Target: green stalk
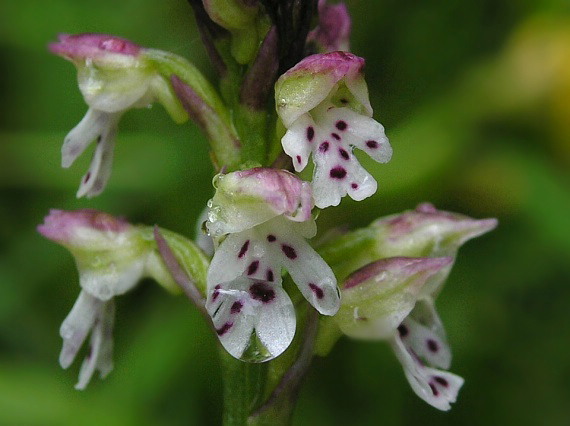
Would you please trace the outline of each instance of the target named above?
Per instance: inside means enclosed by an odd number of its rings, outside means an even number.
[[[243,362],[234,358],[222,348],[220,350],[221,355],[223,386],[223,403],[224,407],[223,416],[223,426],[244,426],[248,424],[248,419],[255,407],[259,404],[264,392],[267,364]]]

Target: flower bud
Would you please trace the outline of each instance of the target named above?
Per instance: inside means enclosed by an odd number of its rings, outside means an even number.
[[[219,175],[215,178],[216,193],[209,203],[210,208],[207,226],[211,236],[216,237],[229,233],[233,233],[242,231],[281,215],[294,222],[303,222],[311,219],[312,197],[310,185],[289,172],[283,170],[264,168],[256,168]]]
[[[380,260],[368,265],[353,273],[345,282],[342,291],[342,302],[340,310],[334,318],[342,331],[350,337],[370,339],[384,339],[390,337],[401,323],[413,309],[422,287],[431,276],[452,263],[452,258],[447,257],[439,258],[417,258],[396,257]]]
[[[327,0],[319,0],[318,7],[318,13],[319,17],[318,26],[308,34],[307,43],[314,43],[317,47],[319,52],[322,53],[337,51],[349,51],[349,41],[351,29],[351,21],[346,4],[342,3],[333,5],[327,4]]]
[[[490,231],[496,227],[498,223],[496,219],[488,219],[476,220],[460,214],[437,210],[431,203],[422,203],[414,210],[401,214],[379,219],[370,226],[377,234],[374,253],[379,257],[404,256],[450,256],[454,258],[460,246],[469,240]],[[436,293],[449,275],[451,264],[430,280],[430,284],[423,290],[428,294]]]

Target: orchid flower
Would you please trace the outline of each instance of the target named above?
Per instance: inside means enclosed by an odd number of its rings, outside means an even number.
[[[81,367],[77,389],[84,389],[97,369],[104,378],[113,368],[112,354],[113,350],[112,332],[115,313],[113,297],[129,292],[143,277],[152,277],[171,291],[178,291],[176,286],[154,247],[154,241],[147,239],[141,229],[113,216],[92,210],[65,211],[52,210],[38,230],[40,234],[68,248],[75,258],[79,274],[81,292],[71,311],[61,325],[60,334],[63,339],[63,345],[59,360],[62,368],[68,368],[76,357],[87,336],[91,333],[90,350]]]
[[[368,265],[352,274],[345,282],[342,292],[343,298],[341,307],[335,319],[342,332],[351,337],[362,339],[388,340],[403,368],[406,376],[414,392],[429,404],[441,410],[448,410],[455,400],[463,382],[462,378],[446,371],[450,367],[451,355],[447,343],[437,334],[419,322],[414,315],[417,309],[422,292],[428,280],[453,263],[452,257],[428,258],[415,258],[395,257],[380,260]]]
[[[296,171],[302,171],[307,165],[311,153],[315,166],[313,177],[313,189],[315,205],[320,208],[337,205],[346,194],[358,202],[376,193],[377,184],[373,177],[362,167],[353,153],[354,147],[364,151],[376,161],[383,163],[390,161],[392,150],[382,126],[372,118],[372,110],[368,97],[368,91],[363,75],[364,59],[345,52],[333,52],[325,54],[318,54],[307,57],[280,77],[276,84],[275,95],[277,112],[287,130],[281,141],[286,154],[290,156]]]
[[[423,287],[414,308],[402,323],[390,341],[395,354],[402,364],[407,378],[415,393],[431,405],[441,410],[448,410],[463,383],[463,378],[446,371],[451,365],[451,353],[442,322],[435,308],[435,299],[439,293],[449,274],[459,247],[469,240],[494,229],[497,225],[496,219],[477,220],[458,214],[438,210],[431,204],[425,203],[419,205],[415,210],[376,221],[372,226],[387,235],[379,243],[378,251],[388,256],[396,252],[400,255],[413,256],[450,256],[451,262],[431,277]]]
[[[144,49],[125,39],[101,34],[85,34],[73,35],[61,34],[58,41],[49,45],[51,51],[71,61],[77,67],[79,87],[89,108],[83,119],[65,138],[62,148],[62,167],[69,168],[92,142],[96,141],[96,148],[88,171],[82,179],[77,197],[93,197],[101,193],[106,185],[111,173],[114,147],[118,124],[121,117],[128,109],[146,107],[158,100],[177,123],[187,120],[187,115],[169,83],[159,72],[157,66],[146,54],[152,50]]]
[[[340,302],[336,279],[331,269],[305,240],[316,234],[316,225],[311,215],[311,191],[309,185],[290,173],[282,170],[257,168],[218,176],[216,183],[217,191],[210,203],[208,229],[215,238],[227,234],[216,250],[207,275],[208,294],[207,307],[221,342],[228,352],[237,358],[258,362],[272,359],[284,351],[292,341],[295,330],[295,312],[289,297],[282,288],[282,269],[286,270],[303,295],[322,315],[333,315],[337,312]]]
[[[460,246],[470,239],[492,230],[498,224],[495,219],[476,220],[462,215],[438,210],[430,203],[422,203],[414,210],[376,220],[371,226],[339,237],[321,251],[337,271],[355,270],[344,280],[341,307],[334,320],[341,332],[353,338],[380,340],[388,340],[397,357],[414,392],[431,405],[441,410],[448,410],[455,400],[463,382],[462,378],[447,371],[451,364],[451,353],[444,328],[435,308],[435,300],[448,276]],[[334,341],[323,337],[318,353],[327,353]],[[329,333],[335,333],[328,322]]]

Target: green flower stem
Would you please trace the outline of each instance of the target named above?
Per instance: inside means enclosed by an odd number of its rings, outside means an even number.
[[[299,389],[312,361],[318,327],[318,313],[304,304],[298,313],[303,329],[299,330],[293,343],[284,354],[271,362],[258,364],[243,362],[234,358],[223,349],[221,351],[224,385],[224,404],[223,425],[228,426],[259,426],[263,425],[282,426],[290,425]]]
[[[264,111],[255,111],[242,105],[236,107],[235,121],[236,127],[242,142],[241,158],[242,164],[254,164],[265,165],[266,161],[267,121],[267,113]]]
[[[224,406],[223,417],[223,426],[243,426],[248,424],[248,419],[255,407],[259,404],[264,392],[265,382],[267,367],[267,363],[250,363],[241,361],[234,358],[221,347],[220,348],[223,383],[223,402]]]

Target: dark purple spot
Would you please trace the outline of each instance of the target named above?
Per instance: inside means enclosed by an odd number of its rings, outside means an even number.
[[[400,337],[402,337],[402,338],[407,336],[409,332],[408,328],[403,324],[401,324],[397,329],[399,333]]]
[[[222,328],[216,329],[217,334],[220,336],[224,335],[227,331],[228,332],[233,325],[233,323],[227,322],[221,327]]]
[[[346,171],[343,167],[337,166],[330,170],[330,177],[333,178],[338,179],[342,179],[346,176],[347,172]]]
[[[344,98],[341,98],[340,101],[342,104],[347,104],[348,102],[348,100]]]
[[[373,140],[370,140],[366,142],[367,147],[374,149],[378,148],[378,144],[377,142]]]
[[[329,143],[330,142],[326,141],[322,143],[321,144],[319,147],[319,151],[322,152],[327,152],[329,148]]]
[[[267,281],[272,282],[274,281],[274,275],[272,270],[270,269],[268,269],[266,273],[266,277]]]
[[[273,242],[277,239],[276,238],[275,236],[270,234],[270,235],[267,236],[267,241],[269,242]]]
[[[89,180],[91,176],[91,172],[87,172],[87,173],[84,178],[84,183],[87,183]]]
[[[297,155],[296,158],[297,162],[300,163],[301,163],[302,159],[301,156]]]
[[[428,339],[426,342],[428,349],[432,352],[437,352],[439,348],[438,344],[435,340],[431,339]]]
[[[445,387],[448,387],[449,384],[447,380],[444,378],[440,376],[435,376],[434,379],[436,382]]]
[[[338,141],[339,140],[342,138],[336,133],[331,133],[331,136]]]
[[[248,250],[250,242],[251,241],[247,240],[246,241],[242,246],[239,252],[238,257],[238,258],[242,258],[246,253]]]
[[[336,128],[341,131],[342,131],[346,130],[347,126],[347,123],[345,121],[341,120],[340,120],[336,122]]]
[[[235,314],[240,313],[242,308],[243,308],[243,303],[239,301],[237,301],[233,303],[230,310],[231,314]]]
[[[439,395],[439,391],[437,389],[434,384],[430,383],[429,385],[431,389],[434,396],[438,396]]]
[[[96,143],[99,144],[101,142],[102,138],[102,137],[103,136],[99,135],[96,140]]]
[[[352,189],[356,189],[358,188],[358,184],[356,183],[351,183],[351,185]]]
[[[212,295],[212,300],[215,301],[218,297],[220,293],[219,289],[222,287],[219,284],[214,287],[214,291]]]
[[[288,245],[284,244],[282,244],[281,248],[284,254],[290,259],[295,259],[297,256],[296,252],[294,248]]]
[[[311,142],[312,142],[313,139],[315,134],[314,128],[311,126],[309,127],[308,127],[306,132],[308,141]]]
[[[272,301],[275,297],[275,293],[271,286],[263,282],[258,282],[250,286],[249,290],[250,294],[253,299],[258,300],[264,303],[268,303]]]
[[[341,148],[339,148],[339,153],[342,158],[349,161],[350,157],[348,153],[345,149]]]
[[[252,275],[258,270],[259,264],[259,260],[255,260],[248,266],[247,275]]]
[[[324,291],[318,286],[313,283],[310,283],[308,284],[310,288],[316,296],[318,299],[322,299],[324,296]]]

